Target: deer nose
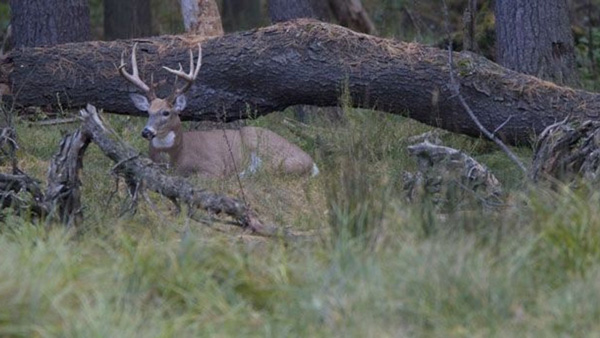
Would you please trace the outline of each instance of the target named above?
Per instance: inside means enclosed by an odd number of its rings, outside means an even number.
[[[147,127],[143,129],[142,134],[141,134],[143,138],[150,140],[156,136],[156,132],[152,129]]]

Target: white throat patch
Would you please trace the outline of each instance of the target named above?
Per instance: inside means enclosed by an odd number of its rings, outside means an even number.
[[[159,149],[170,148],[174,145],[175,137],[175,132],[171,130],[166,136],[162,138],[158,137],[153,137],[152,142],[153,147]]]

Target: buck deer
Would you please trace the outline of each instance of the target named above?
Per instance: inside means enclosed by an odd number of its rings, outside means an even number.
[[[156,97],[154,84],[147,85],[140,79],[136,58],[137,43],[135,44],[131,54],[132,73],[125,71],[126,65],[122,54],[119,72],[127,80],[143,91],[145,95],[131,93],[130,97],[137,109],[148,112],[149,118],[141,136],[149,140],[149,154],[153,161],[160,162],[162,154],[167,154],[171,165],[178,174],[186,176],[195,173],[208,177],[224,177],[232,175],[248,164],[245,170],[236,173],[242,176],[252,173],[265,166],[272,170],[278,170],[286,174],[309,174],[316,175],[320,172],[310,155],[274,132],[258,127],[244,127],[239,130],[183,131],[179,114],[186,107],[186,98],[184,94],[197,78],[201,64],[202,52],[201,45],[198,43],[198,60],[195,66],[192,49],[190,52],[190,73],[185,73],[180,63],[178,71],[167,67],[162,68],[187,82],[180,88],[175,87],[171,95],[164,99]]]

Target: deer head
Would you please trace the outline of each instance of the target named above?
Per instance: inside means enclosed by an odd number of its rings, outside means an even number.
[[[155,90],[156,85],[151,81],[150,87],[140,79],[136,57],[137,42],[133,48],[131,55],[132,73],[129,73],[125,70],[124,51],[121,57],[121,62],[118,68],[120,73],[125,79],[143,91],[145,95],[142,95],[133,93],[129,95],[134,104],[139,110],[148,112],[149,117],[148,121],[142,132],[142,137],[151,140],[156,136],[163,138],[181,124],[179,113],[185,108],[186,104],[185,92],[189,89],[197,77],[201,66],[202,53],[201,44],[198,44],[198,61],[194,66],[192,49],[189,53],[190,63],[190,69],[188,73],[185,73],[181,64],[179,64],[179,69],[175,70],[164,66],[163,68],[176,76],[175,87],[171,95],[164,99],[156,97]],[[186,83],[183,87],[178,88],[176,83],[178,78],[182,78]]]

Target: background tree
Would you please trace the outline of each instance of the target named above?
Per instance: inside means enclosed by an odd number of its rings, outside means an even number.
[[[88,2],[87,0],[10,0],[10,4],[12,16],[11,20],[12,24],[14,47],[23,47],[46,46],[70,42],[76,42],[89,40],[90,34],[90,20]]]
[[[218,7],[215,0],[179,0],[180,3],[182,15],[186,32],[192,32],[199,35],[206,36],[220,36],[224,34],[221,18]]]
[[[152,17],[150,0],[104,0],[104,37],[109,40],[129,38],[149,36],[153,35],[152,32]]]
[[[261,0],[223,0],[222,5],[222,14],[223,26],[226,32],[229,32],[243,30],[254,28],[259,26],[261,22]]]
[[[326,1],[318,0],[269,0],[268,4],[270,20],[274,23],[300,18],[314,18],[323,21],[330,22],[334,21],[334,15],[336,21],[345,26],[360,32],[371,34],[375,34],[377,32],[376,28],[362,4],[360,0],[330,0]]]
[[[361,0],[328,0],[331,8],[339,24],[350,28],[357,31],[373,35],[377,35],[377,30],[369,15],[363,6]]]
[[[269,0],[268,5],[270,19],[274,23],[286,21],[299,18],[315,18],[316,14],[313,10],[311,5],[308,0]]]
[[[573,34],[572,36],[567,0],[502,0],[495,3],[497,47],[497,62],[506,67],[524,73],[529,74],[561,84],[576,85],[579,80],[575,68],[576,68]]]
[[[268,0],[269,17],[273,23],[281,22],[299,18],[313,18],[327,22],[332,21],[332,14],[327,1],[317,0]]]

